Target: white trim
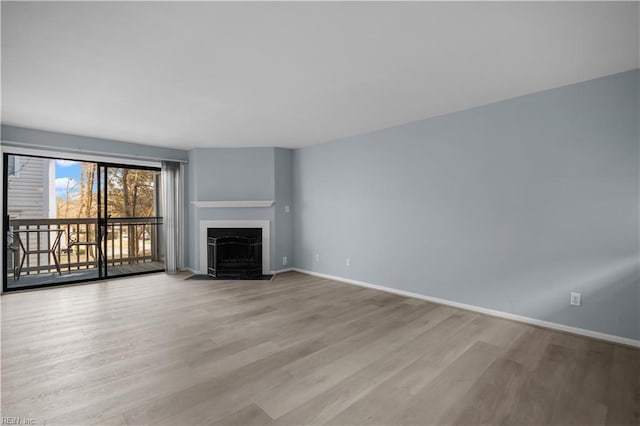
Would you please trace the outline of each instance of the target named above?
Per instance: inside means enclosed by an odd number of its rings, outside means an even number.
[[[270,220],[201,220],[199,224],[199,246],[200,250],[199,274],[206,274],[207,256],[207,238],[206,236],[208,228],[262,228],[262,272],[266,275],[270,273]]]
[[[199,274],[199,271],[195,270],[194,268],[188,267],[184,267],[183,270],[188,271],[194,274]]]
[[[274,205],[274,200],[264,200],[260,201],[192,201],[191,203],[201,208],[249,208],[270,207]]]
[[[457,308],[515,321],[554,330],[571,333],[597,339],[629,346],[640,348],[640,340],[632,339],[600,332],[565,325],[509,313],[448,300],[395,289],[383,286],[337,276],[310,271],[298,268],[292,268],[292,270],[309,275],[382,291],[407,297],[419,299],[443,305],[451,306]]]
[[[79,152],[71,150],[52,150],[38,149],[8,145],[2,145],[2,152],[12,154],[27,156],[49,157],[52,159],[64,159],[82,161],[116,163],[135,166],[157,167],[161,167],[161,162],[157,160],[144,159],[134,158],[95,151],[85,151]],[[179,162],[181,160],[169,160]]]
[[[48,218],[57,218],[57,201],[55,183],[55,160],[45,159],[48,163],[47,162],[48,168],[48,179],[45,186],[43,192],[47,192],[48,187],[48,204],[47,208]]]

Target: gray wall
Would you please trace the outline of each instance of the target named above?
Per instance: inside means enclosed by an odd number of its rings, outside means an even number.
[[[159,159],[185,161],[187,157],[187,151],[111,140],[38,130],[6,125],[1,125],[1,136],[2,145],[24,147],[70,153],[77,152],[101,153],[107,155],[118,157],[132,158],[139,157],[145,159]]]
[[[225,200],[229,201],[246,200],[273,200],[275,196],[274,175],[274,148],[199,148],[189,152],[189,162],[196,172],[193,177],[195,187],[194,200]]]
[[[271,224],[270,231],[271,270],[282,269],[282,256],[287,256],[292,262],[292,222],[291,215],[284,213],[284,206],[292,203],[291,175],[292,155],[290,150],[275,148],[202,148],[189,151],[188,180],[188,197],[189,201],[188,224],[188,233],[189,239],[186,259],[189,267],[195,270],[199,270],[199,221],[204,220],[269,220]],[[212,208],[195,206],[191,201],[259,201],[261,200],[275,200],[274,206],[266,208]]]
[[[294,246],[298,268],[359,280],[398,289],[640,340],[639,193],[638,74],[636,70],[376,132],[294,151],[293,166],[294,198]],[[568,306],[570,291],[582,292],[583,307]],[[344,263],[349,256],[351,267]]]

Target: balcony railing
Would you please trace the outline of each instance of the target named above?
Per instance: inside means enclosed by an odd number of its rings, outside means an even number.
[[[7,240],[9,246],[8,275],[31,275],[55,272],[74,271],[97,268],[100,255],[99,247],[103,250],[102,259],[109,266],[122,266],[161,260],[162,255],[159,243],[162,231],[162,217],[128,217],[126,218],[109,218],[100,230],[98,220],[94,218],[54,219],[17,219],[9,221],[9,234]]]

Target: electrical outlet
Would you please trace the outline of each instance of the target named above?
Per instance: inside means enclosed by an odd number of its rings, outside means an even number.
[[[570,305],[577,306],[581,306],[581,293],[573,292],[571,292],[570,295]]]
[[[284,211],[286,212],[284,213],[289,213],[290,211],[290,207],[289,205],[285,205]]]
[[[288,261],[287,256],[283,256],[282,261],[282,265],[287,265],[288,263]]]
[[[320,261],[320,254],[318,253],[317,252],[315,256],[315,260],[318,264]]]
[[[346,258],[346,266],[349,267],[350,265],[350,258]]]

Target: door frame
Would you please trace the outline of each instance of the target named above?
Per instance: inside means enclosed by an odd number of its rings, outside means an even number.
[[[98,175],[101,168],[104,169],[104,180],[102,190],[104,193],[104,202],[100,204],[98,196],[98,225],[101,233],[104,230],[105,234],[102,239],[102,244],[100,256],[101,260],[104,260],[103,271],[100,272],[105,279],[111,279],[151,273],[164,272],[165,269],[153,271],[138,272],[122,274],[111,276],[108,275],[108,265],[109,263],[107,245],[107,239],[110,217],[109,212],[108,197],[109,193],[107,185],[108,185],[109,168],[143,170],[161,172],[161,168],[157,167],[147,166],[128,165],[110,162],[97,162],[98,170]],[[157,183],[154,178],[154,187],[157,192]],[[100,215],[100,209],[104,210],[104,214]],[[156,192],[156,198],[159,198],[160,194]],[[113,218],[115,222],[119,218]],[[153,216],[157,218],[162,216]]]
[[[9,230],[8,201],[8,163],[9,155],[54,160],[63,160],[94,163],[97,165],[96,171],[97,175],[97,220],[98,232],[102,233],[101,222],[103,220],[105,232],[108,227],[107,208],[108,204],[107,175],[109,167],[161,171],[159,167],[136,165],[131,165],[112,162],[85,160],[78,160],[73,158],[48,155],[39,155],[2,152],[2,185],[3,189],[2,210],[2,254],[3,258],[2,267],[2,287],[3,293],[26,291],[34,289],[72,285],[147,274],[165,272],[164,268],[156,271],[144,271],[125,274],[109,277],[108,272],[108,263],[106,259],[106,246],[107,242],[106,235],[102,239],[101,244],[97,246],[98,264],[98,278],[91,278],[65,281],[58,283],[49,283],[13,288],[8,288],[8,256],[7,237]],[[100,168],[104,168],[104,182],[101,182]],[[100,202],[100,192],[104,190],[104,203]],[[102,209],[105,217],[100,218]]]

